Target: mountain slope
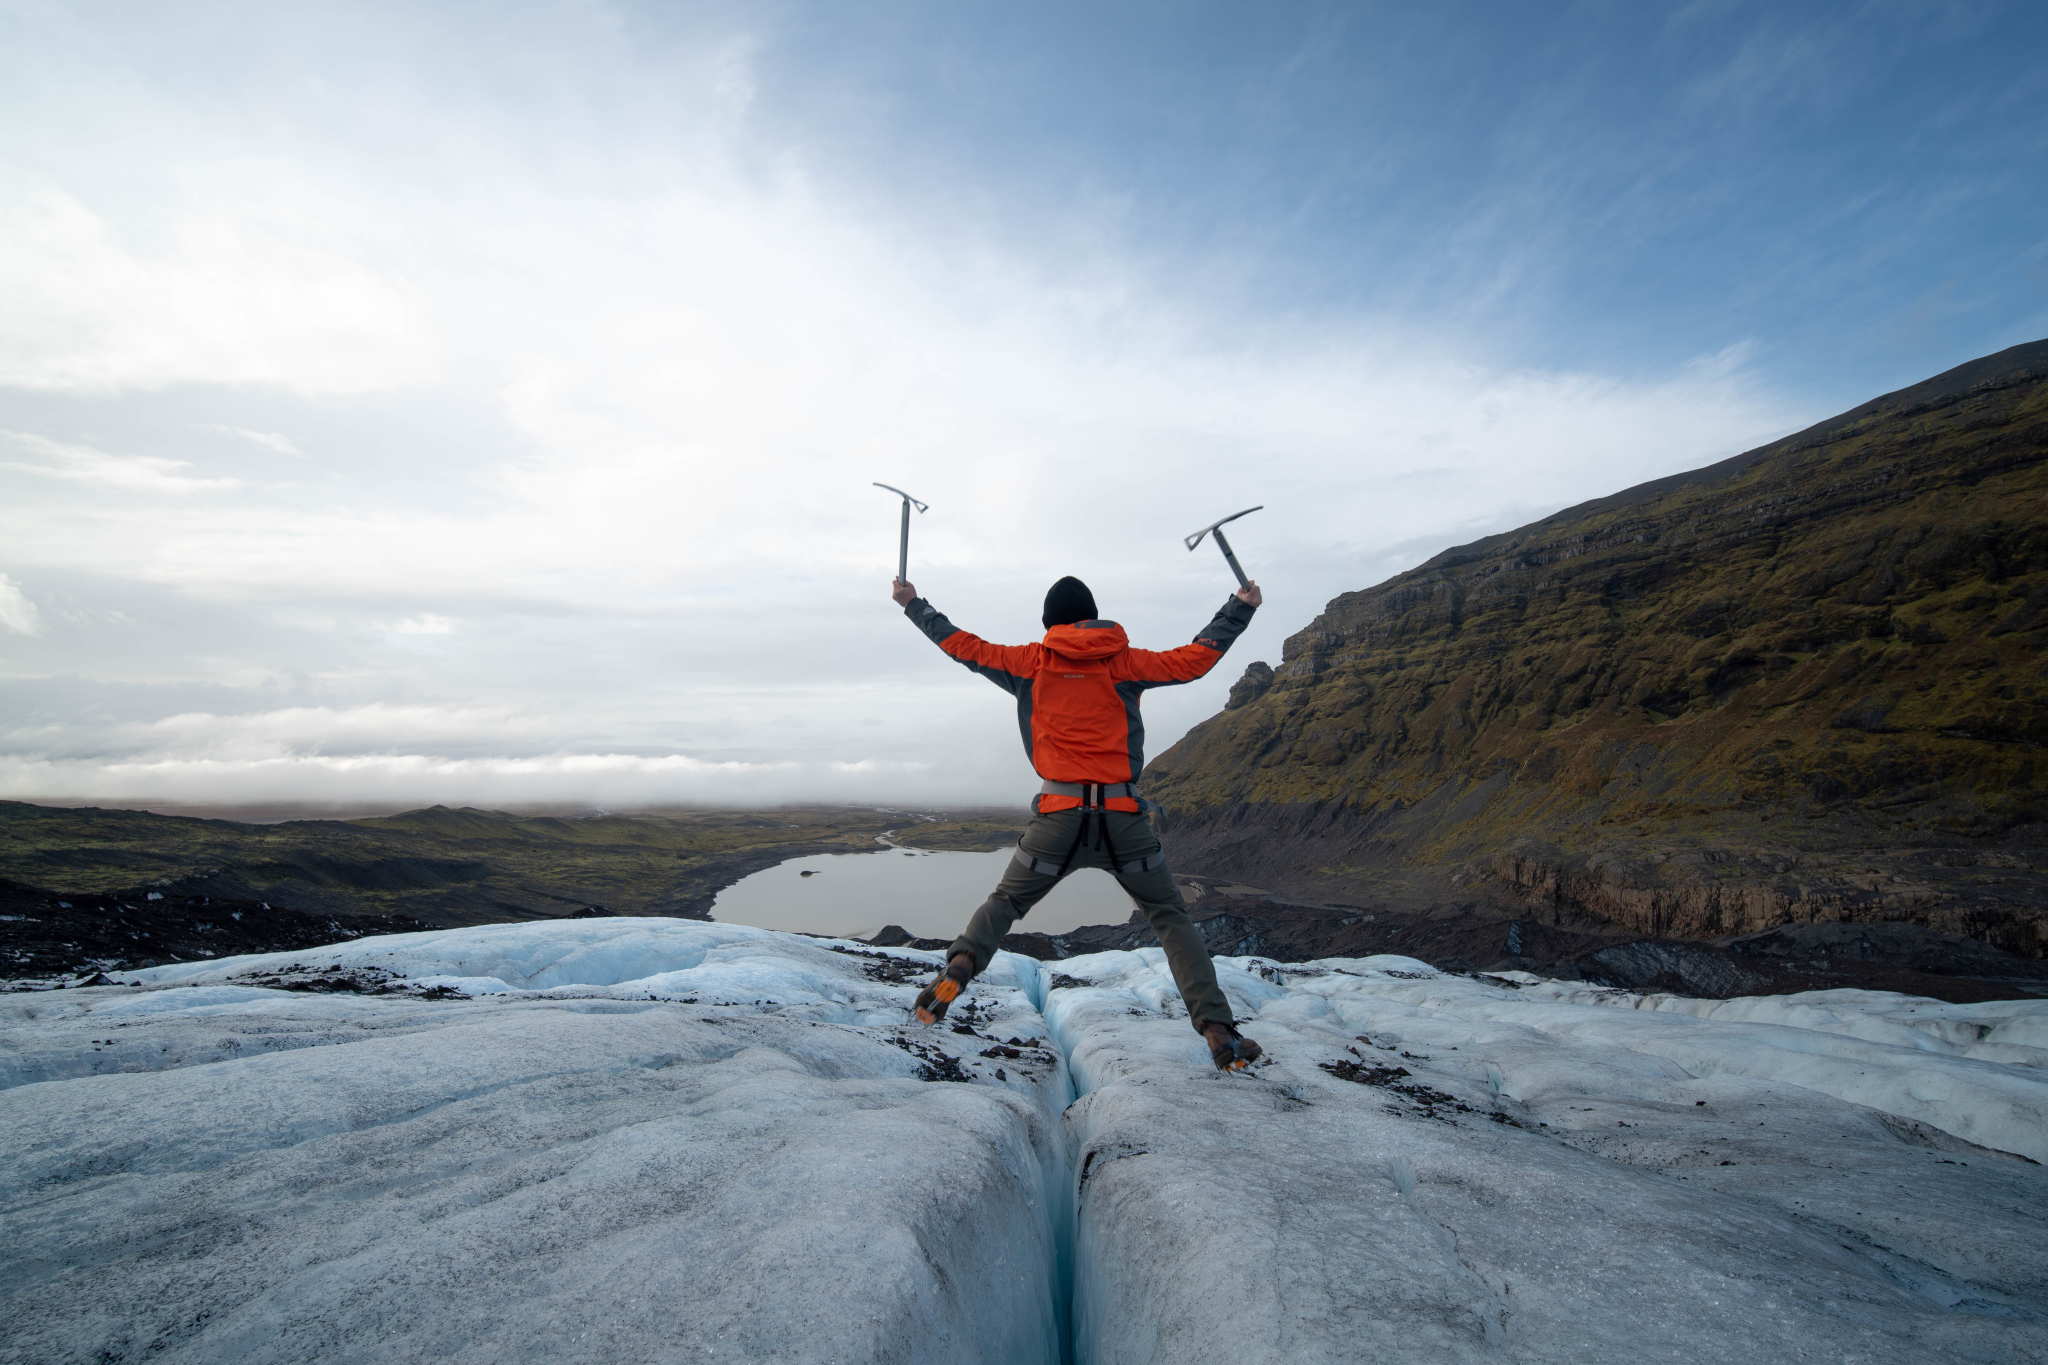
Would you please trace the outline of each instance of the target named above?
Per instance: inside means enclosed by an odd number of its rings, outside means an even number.
[[[1555,922],[1591,916],[1644,932],[1709,938],[1814,919],[1905,919],[2037,957],[2047,953],[2048,692],[2040,672],[2048,615],[2048,341],[1991,355],[1715,466],[1642,485],[1445,553],[1372,589],[1343,595],[1286,644],[1279,669],[1252,664],[1224,710],[1148,766],[1146,790],[1169,809],[1168,844],[1182,870],[1255,879],[1297,895],[1443,910],[1540,907]]]

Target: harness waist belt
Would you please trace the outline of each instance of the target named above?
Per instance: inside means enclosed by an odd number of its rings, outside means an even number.
[[[1092,790],[1098,793],[1101,799],[1140,799],[1134,784],[1129,782],[1114,784],[1068,783],[1045,780],[1041,786],[1040,793],[1080,798],[1085,801]]]
[[[1019,845],[1014,850],[1014,860],[1022,864],[1030,871],[1045,876],[1062,876],[1065,870],[1061,865],[1034,858]],[[1137,859],[1118,865],[1117,871],[1130,874],[1151,870],[1165,863],[1166,857],[1164,851],[1160,850],[1147,857]]]
[[[1137,791],[1135,783],[1099,784],[1069,783],[1046,780],[1041,785],[1040,795],[1055,795],[1075,798],[1081,801],[1083,810],[1100,810],[1103,804],[1112,799],[1128,799],[1136,802],[1141,813],[1156,816],[1163,825],[1166,818],[1164,809]],[[1091,805],[1091,790],[1093,794],[1092,800],[1097,804]],[[1032,809],[1037,811],[1035,800]]]

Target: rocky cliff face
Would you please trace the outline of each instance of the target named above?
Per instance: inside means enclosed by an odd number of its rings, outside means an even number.
[[[1254,663],[1222,711],[1153,762],[1144,781],[1172,815],[1164,831],[1179,868],[1261,881],[1297,895],[1445,911],[1465,906],[1607,922],[1645,933],[1714,938],[1805,920],[1903,919],[2038,957],[2048,953],[2048,684],[2048,341],[1987,357],[1715,466],[1645,484],[1445,553],[1373,589],[1343,595],[1286,644],[1279,668]]]

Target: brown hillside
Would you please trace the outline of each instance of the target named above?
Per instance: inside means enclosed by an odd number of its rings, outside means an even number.
[[[1147,768],[1147,791],[1168,808],[1167,842],[1182,869],[1253,880],[1297,896],[1444,912],[1459,909],[1603,920],[1639,933],[1710,938],[1809,920],[1905,920],[2038,957],[2048,954],[2048,683],[2048,340],[2000,352],[1718,465],[1639,486],[1445,553],[1372,589],[1343,595],[1285,645],[1280,668],[1252,664],[1225,709]]]

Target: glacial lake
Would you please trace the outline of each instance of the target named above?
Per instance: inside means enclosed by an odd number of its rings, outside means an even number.
[[[710,910],[714,920],[793,932],[869,938],[889,923],[899,925],[916,937],[954,938],[998,883],[1013,855],[1008,848],[992,852],[959,852],[892,849],[870,853],[804,856],[755,873],[720,892]],[[1130,918],[1135,905],[1107,872],[1091,869],[1071,873],[1013,929],[1057,934],[1086,925],[1122,923]]]

